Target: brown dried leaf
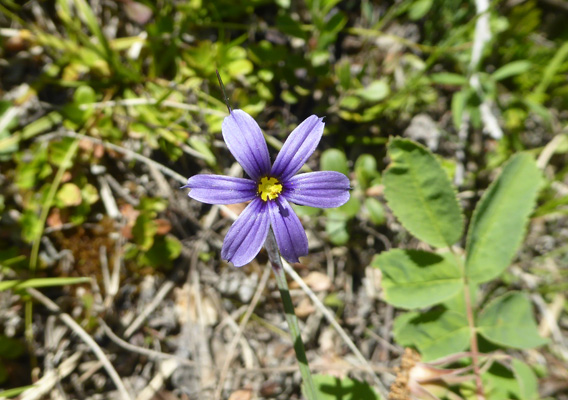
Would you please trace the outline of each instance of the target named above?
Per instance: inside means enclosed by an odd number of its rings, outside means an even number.
[[[250,400],[252,397],[252,390],[248,389],[239,389],[234,392],[233,391],[229,397],[229,400]]]
[[[60,210],[57,208],[53,208],[48,216],[46,221],[47,225],[51,228],[58,228],[62,226],[63,224],[61,217]]]
[[[378,186],[373,186],[369,188],[365,191],[365,195],[368,197],[373,197],[382,196],[384,191],[384,185],[376,185]]]
[[[94,157],[98,158],[98,159],[102,158],[105,152],[105,149],[103,145],[101,144],[95,144],[93,153]]]
[[[94,144],[91,140],[85,139],[80,139],[79,144],[78,143],[79,148],[85,151],[91,151],[93,148]]]
[[[322,291],[326,291],[330,289],[332,285],[331,279],[325,274],[317,271],[313,271],[308,274],[304,279],[304,281],[313,291],[317,292]]]
[[[189,321],[197,323],[202,321],[205,325],[210,326],[216,324],[218,320],[218,313],[213,300],[208,296],[203,293],[199,293],[196,295],[200,296],[201,308],[203,312],[202,319],[199,318],[198,311],[196,306],[197,300],[195,292],[191,286],[186,283],[183,287],[174,289],[175,304],[174,309],[178,318],[180,325],[183,325]]]
[[[72,176],[71,172],[67,171],[65,171],[62,176],[61,182],[64,183],[69,182],[71,180]]]
[[[127,224],[128,225],[133,226],[137,218],[140,213],[140,211],[135,209],[131,204],[127,203],[126,204],[122,204],[119,208],[122,215],[126,220]]]
[[[133,226],[128,224],[123,226],[120,228],[121,234],[125,239],[129,240],[133,239],[132,228]]]
[[[168,220],[162,219],[156,219],[155,222],[157,226],[157,231],[155,232],[159,235],[164,235],[170,232],[171,228],[172,228],[171,224]]]
[[[137,23],[142,25],[148,22],[152,16],[152,10],[147,6],[141,3],[133,1],[127,1],[125,5],[124,10],[128,18]]]
[[[238,204],[233,204],[225,206],[227,207],[227,208],[237,215],[241,215],[239,214],[245,209],[248,204],[249,203],[236,203]],[[221,214],[224,218],[228,218],[229,216],[228,214],[221,209]]]
[[[302,318],[302,319],[306,318],[314,312],[316,311],[316,309],[313,305],[308,297],[304,297],[300,302],[296,308],[295,306],[295,311],[298,318]]]

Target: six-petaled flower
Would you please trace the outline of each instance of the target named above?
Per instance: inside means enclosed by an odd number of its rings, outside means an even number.
[[[322,208],[338,207],[348,201],[350,185],[347,177],[339,172],[325,171],[306,173],[295,175],[315,150],[323,133],[324,125],[322,118],[312,115],[295,128],[288,138],[271,166],[268,149],[260,128],[254,119],[243,110],[233,110],[224,120],[222,127],[222,134],[229,150],[240,164],[250,179],[204,174],[196,175],[190,178],[184,188],[190,188],[189,197],[208,204],[230,204],[251,201],[230,228],[225,238],[221,253],[222,258],[231,262],[238,267],[248,264],[261,250],[271,226],[280,251],[283,257],[290,262],[299,262],[298,257],[308,254],[308,243],[306,234],[298,218],[288,202]]]

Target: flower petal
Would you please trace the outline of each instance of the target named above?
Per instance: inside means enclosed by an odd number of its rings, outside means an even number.
[[[320,171],[318,172],[306,173],[297,175],[290,178],[286,183],[283,195],[288,200],[297,204],[321,208],[329,208],[338,207],[346,203],[349,199],[350,195],[349,191],[350,187],[349,179],[344,174],[334,171]]]
[[[293,131],[285,142],[274,163],[271,171],[271,175],[279,178],[283,181],[285,181],[296,173],[303,165],[315,150],[322,136],[324,127],[323,119],[313,115],[305,120],[297,127]]]
[[[299,219],[285,198],[281,196],[274,201],[267,201],[270,217],[270,222],[275,235],[280,252],[285,259],[290,262],[299,262],[298,257],[308,255],[308,240],[304,229]]]
[[[222,258],[231,262],[237,267],[243,266],[249,263],[258,253],[262,247],[268,234],[269,225],[269,215],[265,202],[258,198],[249,204],[233,224],[229,230],[224,240],[221,253]]]
[[[251,200],[256,197],[257,191],[257,183],[248,179],[231,177],[219,175],[201,174],[190,177],[187,184],[181,188],[190,188],[191,190],[187,196],[204,203],[213,204],[233,204]]]
[[[253,118],[245,112],[237,109],[232,111],[224,120],[222,124],[222,132],[224,140],[230,151],[246,172],[252,179],[257,180],[261,177],[267,175],[270,170],[270,160],[267,145],[259,126]]]

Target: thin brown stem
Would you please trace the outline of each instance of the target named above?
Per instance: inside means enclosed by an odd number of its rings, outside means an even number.
[[[481,374],[479,366],[479,351],[477,339],[477,330],[476,330],[473,312],[473,308],[471,302],[471,297],[469,283],[467,278],[464,274],[464,291],[466,311],[470,333],[470,342],[473,371],[475,376],[476,388],[476,393],[478,400],[485,400],[483,385],[481,378]]]
[[[460,256],[456,253],[452,247],[449,248],[459,266],[462,273],[464,288],[464,292],[466,312],[470,334],[470,346],[471,350],[472,366],[475,378],[476,388],[476,396],[478,400],[485,400],[483,384],[481,377],[481,372],[479,366],[479,349],[477,339],[477,331],[475,325],[474,313],[471,298],[470,283],[467,277],[465,266]]]

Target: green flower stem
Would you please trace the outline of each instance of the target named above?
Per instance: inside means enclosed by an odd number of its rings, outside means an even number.
[[[286,320],[288,324],[293,342],[296,355],[299,365],[304,384],[306,395],[309,400],[317,400],[315,385],[309,367],[303,342],[301,336],[298,322],[290,294],[281,258],[273,231],[270,229],[265,245],[274,273],[281,296],[285,313]]]

